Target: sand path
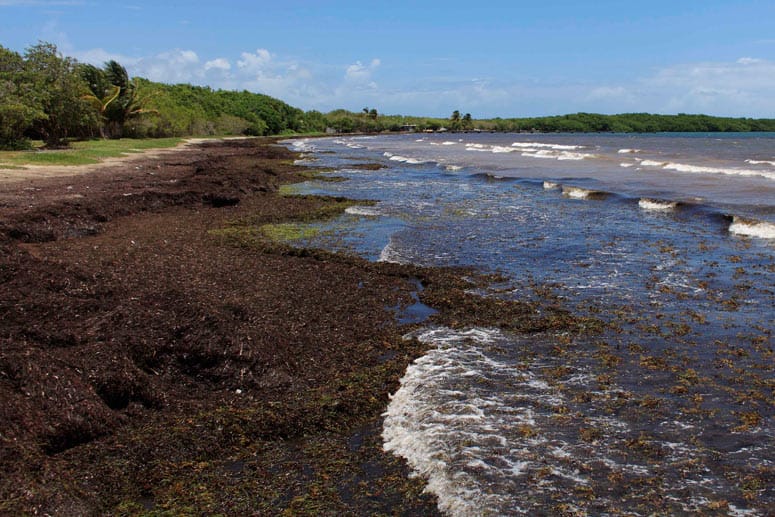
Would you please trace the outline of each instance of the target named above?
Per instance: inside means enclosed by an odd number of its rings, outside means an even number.
[[[176,146],[164,148],[154,148],[130,153],[117,157],[106,158],[95,164],[65,166],[61,165],[35,165],[31,164],[25,165],[20,168],[0,168],[0,183],[7,183],[48,178],[82,175],[100,170],[107,171],[116,166],[123,166],[132,162],[156,158],[173,153],[195,150],[195,144],[235,139],[242,139],[250,137],[226,137],[222,138],[187,138]]]

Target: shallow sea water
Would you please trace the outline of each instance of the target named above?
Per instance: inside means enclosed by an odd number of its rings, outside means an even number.
[[[775,135],[688,136],[562,135],[477,135],[473,134],[326,138],[290,141],[310,165],[331,168],[348,181],[333,183],[313,180],[296,186],[299,193],[328,194],[377,201],[374,205],[355,206],[300,244],[356,253],[371,259],[434,266],[473,266],[487,272],[500,272],[507,280],[478,294],[521,300],[551,292],[565,307],[615,324],[609,332],[584,338],[556,334],[514,335],[497,329],[425,327],[407,336],[430,344],[430,351],[410,366],[385,415],[385,449],[402,456],[438,497],[440,508],[451,515],[510,515],[552,513],[608,515],[690,514],[767,515],[775,506],[775,362],[772,333],[775,323],[775,169]],[[361,163],[382,163],[386,167],[375,171],[352,167]]]

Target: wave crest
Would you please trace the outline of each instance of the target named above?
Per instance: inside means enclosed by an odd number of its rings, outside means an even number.
[[[729,227],[729,232],[738,235],[766,239],[775,239],[775,223],[744,218],[735,216]]]

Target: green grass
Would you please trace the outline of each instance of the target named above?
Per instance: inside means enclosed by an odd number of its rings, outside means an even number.
[[[303,223],[278,223],[263,225],[260,229],[262,233],[272,240],[279,242],[287,242],[305,239],[309,239],[314,237],[320,233],[320,228]]]
[[[56,150],[41,150],[39,147],[30,151],[6,151],[0,152],[0,168],[17,168],[27,165],[50,165],[64,166],[94,164],[108,158],[123,156],[150,149],[174,147],[181,142],[182,138],[163,138],[161,139],[129,139],[107,140],[94,140],[73,142],[68,149]]]

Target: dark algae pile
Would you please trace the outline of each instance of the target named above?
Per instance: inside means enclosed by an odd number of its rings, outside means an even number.
[[[272,238],[274,229],[293,230],[294,224],[334,216],[351,204],[343,198],[280,195],[280,185],[309,178],[309,171],[293,163],[295,154],[269,140],[253,139],[201,144],[195,151],[130,163],[82,176],[0,184],[0,515],[435,515],[436,501],[400,459],[382,450],[382,415],[408,364],[428,348],[418,340],[402,338],[418,324],[405,324],[401,309],[415,305],[420,284],[423,300],[441,312],[427,311],[434,323],[455,327],[475,315],[477,325],[496,325],[523,332],[564,329],[571,334],[598,332],[599,322],[575,317],[557,307],[478,298],[470,288],[493,281],[466,271],[370,262],[350,255],[287,246]]]

